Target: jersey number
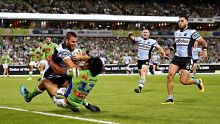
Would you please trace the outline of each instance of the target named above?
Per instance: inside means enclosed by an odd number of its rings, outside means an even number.
[[[79,90],[85,92],[89,93],[90,91],[94,86],[94,84],[92,84],[86,85],[88,84],[84,82],[80,82],[83,84],[79,87]]]

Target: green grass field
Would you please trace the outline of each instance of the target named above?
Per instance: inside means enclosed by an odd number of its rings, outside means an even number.
[[[27,81],[25,77],[18,77],[0,78],[0,106],[5,106],[15,108],[19,108],[32,111],[37,111],[85,118],[107,121],[123,124],[178,124],[208,124],[220,124],[220,75],[199,75],[197,76],[203,78],[205,86],[205,93],[200,93],[196,85],[189,86],[185,86],[179,83],[179,76],[175,76],[174,93],[175,105],[162,105],[161,103],[167,98],[166,83],[166,76],[147,76],[147,82],[141,94],[134,93],[134,88],[138,87],[139,76],[100,76],[100,80],[96,85],[88,98],[91,103],[99,106],[103,110],[99,113],[93,113],[89,111],[82,106],[80,109],[81,113],[73,113],[72,111],[56,107],[53,102],[45,92],[33,99],[31,103],[26,103],[20,94],[19,89],[20,84],[23,82],[28,89],[34,89],[38,84],[36,76],[33,81]],[[68,124],[72,123],[79,124],[84,124],[95,123],[93,122],[83,121],[59,117],[54,117],[28,112],[18,111],[0,108],[0,124],[61,124],[59,123]]]

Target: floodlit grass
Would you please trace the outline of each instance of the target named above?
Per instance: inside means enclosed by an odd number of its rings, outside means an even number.
[[[166,76],[154,76],[147,76],[147,82],[142,93],[138,94],[134,93],[134,88],[138,87],[139,76],[100,76],[99,80],[89,96],[88,99],[91,103],[100,107],[102,111],[99,113],[93,113],[89,111],[82,106],[80,109],[81,113],[74,113],[69,110],[56,107],[46,92],[38,96],[30,103],[26,103],[20,94],[19,89],[20,84],[23,83],[30,91],[38,85],[37,77],[33,77],[33,81],[26,81],[27,77],[18,77],[0,78],[0,106],[4,106],[34,111],[38,111],[86,118],[108,121],[124,124],[173,124],[208,124],[206,123],[215,124],[220,124],[220,75],[197,75],[204,80],[205,88],[205,93],[200,93],[196,85],[189,86],[185,86],[179,83],[179,76],[175,76],[174,91],[174,95],[175,105],[163,105],[160,103],[167,99],[166,82]],[[54,117],[26,112],[3,109],[0,108],[0,124],[25,124],[23,123],[36,124],[40,123],[45,124],[58,124],[62,123],[66,124],[73,123],[87,124],[93,122],[82,121],[58,117]]]

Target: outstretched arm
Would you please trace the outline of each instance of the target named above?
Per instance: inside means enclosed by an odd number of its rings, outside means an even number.
[[[163,58],[168,59],[170,58],[167,56],[166,55],[163,48],[162,48],[158,43],[155,47],[159,50],[161,55],[162,55]]]

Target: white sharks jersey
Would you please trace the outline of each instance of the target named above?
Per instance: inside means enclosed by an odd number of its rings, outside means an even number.
[[[195,49],[193,46],[192,53],[192,59],[194,60],[198,60],[199,58],[199,53],[202,52],[202,49],[197,47]]]
[[[130,63],[132,60],[133,59],[129,56],[124,56],[123,61],[125,64],[130,64]]]
[[[158,44],[156,40],[152,39],[145,39],[141,37],[135,37],[134,40],[137,44],[138,42],[138,60],[150,60],[151,56],[151,51],[152,53],[153,47],[154,47]]]
[[[195,30],[191,29],[187,29],[183,31],[181,31],[179,30],[175,32],[175,42],[174,47],[176,51],[175,54],[175,56],[182,57],[192,57],[192,49],[194,45],[194,43],[197,39],[198,38],[200,37],[199,33]]]

